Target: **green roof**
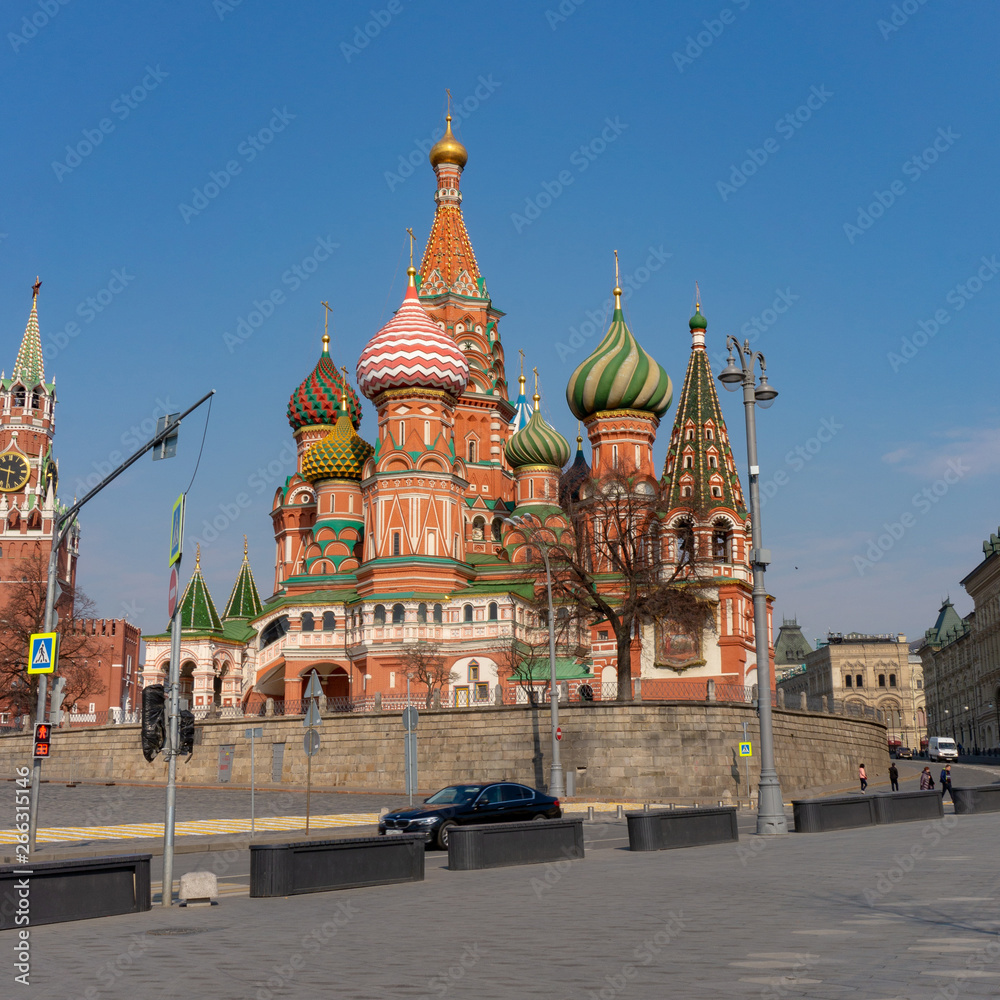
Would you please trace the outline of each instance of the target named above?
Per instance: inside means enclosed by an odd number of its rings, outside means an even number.
[[[940,608],[937,618],[933,627],[925,632],[925,641],[930,645],[946,645],[963,636],[969,631],[969,624],[959,616],[950,599],[946,599]]]
[[[183,631],[194,631],[204,633],[222,632],[222,624],[200,569],[200,553],[196,563],[195,571],[181,599],[180,613],[181,627]]]
[[[556,681],[580,679],[593,679],[593,674],[587,670],[573,658],[562,658],[556,657]],[[514,679],[529,679],[533,681],[548,681],[551,676],[551,668],[549,660],[545,658],[530,663],[526,662],[520,667]]]
[[[44,373],[43,356],[37,314],[37,290],[36,290],[28,320],[12,373],[13,381],[20,380],[28,390],[44,383]]]
[[[236,581],[226,606],[223,619],[253,619],[261,614],[262,607],[259,595],[248,560],[247,549],[245,540],[244,558]]]

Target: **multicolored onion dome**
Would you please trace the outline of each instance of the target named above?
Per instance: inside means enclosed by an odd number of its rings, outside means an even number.
[[[363,465],[373,453],[373,447],[356,433],[348,411],[342,409],[332,430],[308,449],[303,459],[302,476],[313,483],[323,479],[339,478],[361,480]]]
[[[589,357],[572,373],[567,388],[567,401],[572,412],[579,419],[584,420],[600,411],[627,409],[648,411],[659,417],[666,413],[672,399],[672,383],[666,372],[638,343],[626,324],[620,305],[620,289],[616,288],[616,304],[608,332]]]
[[[291,427],[296,431],[303,427],[335,424],[338,418],[342,396],[346,393],[351,422],[356,429],[361,424],[361,405],[358,396],[329,356],[329,337],[324,335],[322,354],[315,368],[291,395],[288,406],[287,415]]]
[[[390,389],[422,388],[442,390],[457,398],[465,389],[469,378],[468,362],[453,339],[435,324],[419,301],[414,281],[415,269],[411,266],[408,271],[409,283],[404,300],[396,314],[369,342],[360,356],[357,366],[357,380],[362,393],[371,400]]]
[[[547,465],[561,468],[569,461],[570,447],[566,439],[546,422],[541,415],[538,404],[539,398],[536,394],[534,398],[535,407],[526,425],[514,434],[506,444],[505,451],[508,462],[514,469],[531,465]]]
[[[431,149],[429,153],[429,160],[433,168],[442,163],[448,163],[457,164],[460,168],[464,168],[468,159],[468,154],[465,146],[453,135],[451,127],[452,117],[449,113],[446,117],[446,129],[444,135]]]

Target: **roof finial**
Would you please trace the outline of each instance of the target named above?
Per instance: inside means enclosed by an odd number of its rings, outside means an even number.
[[[341,366],[341,370],[344,372],[345,380],[341,398],[341,408],[345,413],[348,411],[347,396],[347,379],[349,376],[348,368],[345,366]]]
[[[40,277],[36,276],[36,283],[32,286],[33,294],[33,299],[37,299],[41,285]]]
[[[520,361],[520,369],[519,382],[523,394],[525,381],[524,370],[524,361],[525,353],[523,349],[519,349]]]
[[[582,446],[582,440],[581,423],[582,422],[578,421],[578,431],[576,439],[578,446],[578,451]]]
[[[415,279],[416,271],[413,264],[413,255],[414,235],[412,227],[408,227],[406,231],[409,237],[410,243],[410,263],[407,271],[408,277],[408,287],[415,287]]]
[[[195,570],[196,572],[200,571],[200,541],[196,547],[196,563]]]
[[[248,535],[244,534],[244,561],[247,561],[248,555],[248,545],[247,536]]]
[[[324,317],[324,335],[322,339],[323,347],[323,353],[328,353],[329,351],[330,338],[328,334],[328,323],[329,315],[332,310],[328,302],[323,300],[321,303],[325,310]]]
[[[540,396],[538,390],[538,380],[539,376],[537,367],[533,367],[533,371],[535,378],[535,385],[533,399],[536,410],[540,400]]]
[[[696,313],[700,313],[700,294],[699,285],[696,280]]]
[[[619,266],[618,251],[614,249],[615,265],[615,270],[616,274],[615,281],[615,286],[613,290],[613,293],[615,297],[615,308],[617,311],[621,306],[620,298],[621,300],[622,290],[620,286],[619,275]]]
[[[446,118],[447,116],[447,121],[451,122],[451,113],[450,109],[451,103],[451,98],[450,89],[446,88],[447,102],[447,111]]]

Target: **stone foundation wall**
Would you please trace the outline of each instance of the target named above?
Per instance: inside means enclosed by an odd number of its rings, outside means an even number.
[[[754,755],[750,760],[750,782],[755,794],[759,766],[758,716],[752,707],[718,703],[618,704],[606,702],[560,707],[562,764],[576,779],[576,795],[655,800],[734,801],[747,798],[744,760],[737,755],[745,720]],[[549,769],[550,725],[548,710],[520,706],[467,710],[421,711],[418,732],[419,788],[430,789],[465,780],[514,780],[543,788]],[[873,721],[786,710],[774,710],[776,766],[786,800],[808,788],[839,782],[853,784],[859,762],[865,762],[871,777],[886,773],[888,761],[885,725]],[[319,729],[322,747],[313,760],[313,787],[403,790],[403,730],[399,713],[376,715],[327,715]],[[199,741],[191,758],[178,762],[179,783],[210,785],[218,783],[219,748],[234,745],[231,784],[250,785],[250,742],[243,734],[249,724],[262,725],[265,736],[256,740],[256,778],[259,788],[271,786],[272,744],[284,744],[282,784],[303,787],[306,773],[302,717],[203,721],[198,724]],[[51,757],[42,764],[44,780],[166,780],[166,764],[162,757],[148,764],[141,755],[138,726],[122,725],[87,729],[55,730]],[[30,735],[0,736],[0,776],[13,777],[15,767],[31,763]]]

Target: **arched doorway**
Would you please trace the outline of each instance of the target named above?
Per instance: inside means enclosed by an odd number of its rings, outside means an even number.
[[[301,698],[304,702],[306,697],[305,693],[312,673],[315,670],[319,677],[322,689],[326,698],[345,707],[350,700],[350,684],[347,672],[344,668],[335,664],[321,663],[309,667],[301,675]],[[330,705],[331,709],[339,705]]]

